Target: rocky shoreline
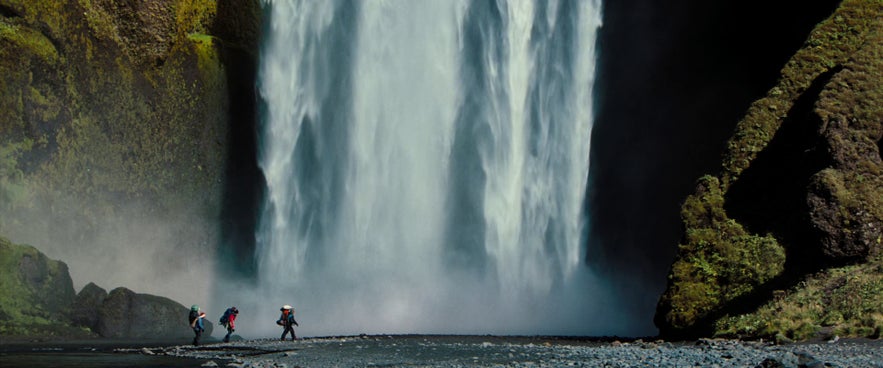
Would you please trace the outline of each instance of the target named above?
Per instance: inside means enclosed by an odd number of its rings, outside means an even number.
[[[542,337],[387,335],[363,336],[310,338],[294,341],[280,341],[272,339],[247,340],[198,346],[172,346],[155,348],[117,349],[122,353],[183,357],[207,360],[202,366],[252,367],[356,367],[375,366],[468,367],[477,366],[500,367],[551,367],[574,366],[613,367],[883,367],[883,340],[845,339],[783,345],[760,341],[747,342],[735,340],[705,339],[689,342],[644,341],[638,340],[624,342],[615,340]]]

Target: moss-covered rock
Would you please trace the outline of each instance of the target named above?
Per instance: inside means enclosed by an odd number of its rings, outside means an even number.
[[[669,286],[660,299],[655,320],[662,334],[671,337],[703,335],[778,336],[802,339],[826,328],[862,336],[871,336],[883,306],[875,295],[883,294],[879,281],[881,240],[883,225],[883,165],[880,154],[883,131],[883,2],[876,0],[845,0],[829,18],[818,25],[799,52],[788,62],[777,85],[750,107],[728,144],[720,174],[701,178],[697,191],[684,202],[682,213],[686,233],[669,276]],[[803,304],[809,295],[826,306],[823,312]],[[859,287],[835,280],[862,280]],[[785,314],[797,323],[783,323]],[[818,290],[829,290],[823,298]]]
[[[44,338],[63,337],[83,337],[91,335],[88,330],[74,327],[68,322],[67,313],[74,300],[74,291],[72,282],[65,263],[49,259],[35,248],[30,246],[13,244],[7,239],[0,237],[0,336]]]
[[[696,322],[706,317],[708,313],[747,294],[780,274],[784,270],[785,252],[774,236],[768,235],[756,235],[746,231],[742,225],[727,216],[723,208],[724,197],[718,178],[707,176],[701,179],[696,193],[688,198],[683,206],[682,215],[687,228],[685,243],[680,246],[680,256],[673,265],[671,273],[673,281],[663,297],[657,317],[657,324],[680,330],[690,330],[697,327]]]

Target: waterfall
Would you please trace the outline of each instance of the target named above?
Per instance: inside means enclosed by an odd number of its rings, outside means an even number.
[[[585,198],[588,177],[596,33],[601,24],[600,0],[568,1],[455,1],[451,0],[323,1],[274,0],[264,3],[269,19],[260,61],[259,90],[263,105],[259,135],[259,161],[268,189],[257,235],[258,286],[250,291],[267,314],[274,314],[273,304],[293,304],[302,325],[300,334],[400,333],[601,334],[623,333],[626,324],[616,319],[615,296],[584,265],[587,225]]]

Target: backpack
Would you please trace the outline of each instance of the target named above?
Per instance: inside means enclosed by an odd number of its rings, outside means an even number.
[[[199,315],[198,311],[194,310],[191,310],[189,314],[188,321],[188,323],[192,325],[195,320],[199,317]]]
[[[226,325],[229,321],[229,316],[231,313],[231,309],[227,309],[219,320],[219,321],[221,325]]]

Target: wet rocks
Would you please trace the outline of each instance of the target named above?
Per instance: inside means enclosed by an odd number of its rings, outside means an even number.
[[[691,366],[714,367],[820,367],[824,366],[847,367],[878,366],[883,360],[883,341],[860,340],[830,344],[826,342],[795,345],[773,345],[767,343],[717,339],[707,339],[694,342],[638,341],[605,343],[588,341],[551,341],[540,338],[469,336],[396,336],[382,339],[332,338],[310,338],[292,342],[281,342],[269,339],[253,340],[196,347],[174,347],[157,350],[159,354],[230,361],[228,366],[247,367],[312,366],[361,366],[372,365],[395,366],[462,367],[478,366],[537,367],[585,366],[602,367],[680,367]]]

